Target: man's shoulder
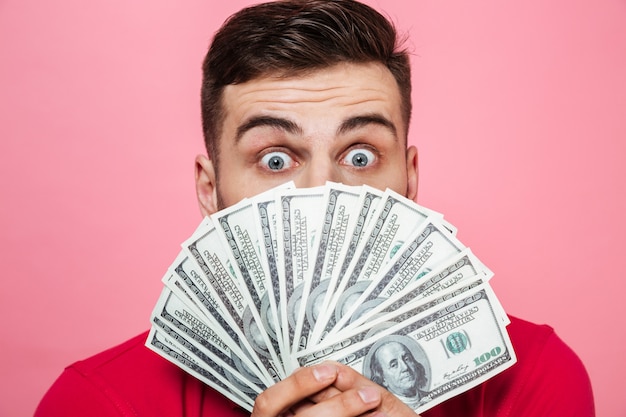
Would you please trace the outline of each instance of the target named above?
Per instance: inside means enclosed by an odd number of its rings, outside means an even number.
[[[69,365],[69,367],[73,367],[78,366],[85,369],[89,368],[94,369],[113,361],[117,358],[129,354],[136,353],[141,350],[137,348],[145,344],[148,333],[149,332],[145,331],[129,339],[122,342],[119,342],[99,352],[92,354]]]
[[[451,415],[464,415],[474,417],[505,417],[532,415],[537,416],[594,416],[594,405],[591,387],[585,367],[571,348],[559,337],[551,326],[543,324],[537,324],[511,316],[507,330],[518,362],[508,369],[476,387],[443,403],[424,413],[424,417],[435,417]]]
[[[81,374],[86,376],[98,374],[103,376],[110,375],[115,375],[122,371],[125,375],[136,368],[144,370],[136,376],[142,375],[147,370],[146,365],[150,364],[150,372],[161,372],[165,369],[170,368],[169,363],[144,346],[149,332],[146,331],[123,342],[87,358],[78,361],[68,366]]]
[[[222,415],[235,415],[234,405],[224,397],[207,387],[203,383],[149,349],[144,345],[149,332],[144,332],[120,344],[92,356],[69,365],[50,388],[39,405],[34,417],[71,416],[87,415],[94,416],[120,416],[179,415],[202,416],[203,411],[211,408],[220,410]]]
[[[542,369],[553,368],[560,366],[570,367],[584,371],[584,367],[581,361],[575,352],[560,338],[552,327],[546,324],[537,324],[509,315],[510,323],[507,327],[507,331],[511,340],[518,362],[512,369],[518,368],[517,371],[521,371],[521,368],[530,370],[540,365]]]
[[[510,323],[507,327],[507,331],[516,351],[519,349],[525,350],[530,349],[541,348],[548,340],[557,336],[553,328],[546,324],[538,324],[513,316],[509,315]]]
[[[546,409],[557,410],[556,414],[567,415],[593,416],[595,412],[592,390],[588,374],[584,365],[574,350],[559,337],[553,328],[545,324],[539,325],[511,316],[511,324],[507,327],[518,362],[513,367],[494,378],[493,383],[500,384],[511,389],[510,399],[511,415],[517,415],[512,412],[523,404],[527,415],[542,415]]]
[[[527,380],[532,374],[536,376],[543,374],[560,366],[582,368],[582,364],[579,358],[567,344],[560,338],[552,327],[546,324],[538,324],[515,317],[509,315],[510,321],[507,330],[518,362],[508,371],[503,372],[503,376],[511,375],[522,380]]]
[[[34,416],[76,416],[80,415],[113,416],[131,414],[144,406],[142,392],[146,389],[154,390],[155,398],[161,398],[162,394],[172,390],[172,386],[179,377],[172,378],[176,371],[166,362],[144,346],[148,332],[144,332],[120,344],[67,366],[42,399]],[[170,374],[164,379],[164,374]],[[158,379],[163,382],[157,384]]]

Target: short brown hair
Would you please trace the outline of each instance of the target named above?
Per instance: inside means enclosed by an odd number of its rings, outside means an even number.
[[[401,93],[403,118],[408,131],[411,109],[411,85],[409,57],[398,38],[395,28],[389,20],[367,5],[351,0],[283,0],[256,5],[243,9],[230,17],[215,35],[204,61],[201,100],[203,131],[208,154],[217,162],[218,156],[217,142],[220,136],[224,117],[222,102],[223,89],[228,85],[242,83],[268,75],[283,76],[293,76],[332,66],[341,63],[357,63],[380,62],[388,68],[396,80]]]

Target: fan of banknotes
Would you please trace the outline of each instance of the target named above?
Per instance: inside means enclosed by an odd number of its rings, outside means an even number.
[[[506,329],[508,319],[488,282],[493,274],[456,236],[456,229],[440,215],[390,190],[383,192],[367,186],[348,186],[331,182],[316,188],[295,188],[291,182],[248,199],[203,219],[163,278],[164,288],[151,316],[152,328],[145,345],[249,411],[257,395],[298,368],[331,359],[348,365],[401,398],[419,413],[484,381],[513,365],[516,360]]]

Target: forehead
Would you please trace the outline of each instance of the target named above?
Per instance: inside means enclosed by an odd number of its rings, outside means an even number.
[[[396,126],[399,134],[403,132],[401,109],[401,99],[398,85],[391,73],[386,67],[379,63],[356,64],[337,64],[332,67],[313,71],[304,75],[285,77],[262,77],[240,84],[230,85],[225,88],[223,96],[223,104],[225,112],[224,125],[226,129],[242,121],[262,113],[273,113],[292,114],[297,118],[324,118],[329,121],[333,118],[349,116],[356,113],[379,113],[393,122]]]

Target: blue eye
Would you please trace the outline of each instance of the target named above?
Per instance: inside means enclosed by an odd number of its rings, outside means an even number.
[[[367,166],[371,164],[375,161],[375,155],[371,151],[364,149],[354,149],[349,152],[344,159],[344,162],[355,167],[363,167]]]
[[[289,168],[293,165],[293,161],[286,153],[282,152],[271,152],[265,155],[264,155],[261,161],[263,166],[273,171],[279,171],[284,169]]]

